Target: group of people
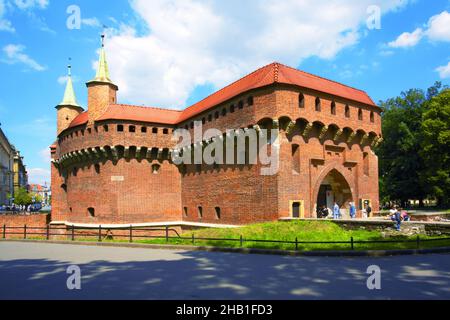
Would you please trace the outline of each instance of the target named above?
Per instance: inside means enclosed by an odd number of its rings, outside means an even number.
[[[342,219],[342,215],[341,208],[337,202],[335,202],[333,208],[334,209],[327,208],[325,205],[318,207],[317,212],[317,217],[320,219],[325,219],[332,216],[333,219],[336,220]],[[357,217],[357,210],[356,205],[354,202],[350,202],[349,205],[349,215],[351,219],[356,219]],[[372,211],[370,204],[366,203],[362,211],[362,218],[367,218],[371,215]]]
[[[0,206],[0,212],[8,212],[17,213],[21,212],[25,213],[28,212],[28,213],[40,211],[39,210],[43,207],[36,204],[25,206],[27,205],[17,205],[13,204],[9,206],[3,205],[4,206]]]
[[[410,217],[408,213],[404,209],[399,207],[400,206],[394,206],[390,211],[390,219],[395,223],[395,227],[397,231],[400,231],[401,229],[401,225],[403,221],[410,221]]]

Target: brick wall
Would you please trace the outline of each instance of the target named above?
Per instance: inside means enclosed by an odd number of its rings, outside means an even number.
[[[45,233],[45,230],[44,230],[50,221],[50,215],[41,214],[39,215],[24,216],[14,215],[0,215],[0,237],[3,237],[3,226],[7,226],[6,233],[6,238],[9,239],[16,238],[22,239],[24,236],[24,226],[27,225],[27,230],[28,238],[33,237],[32,233]],[[43,228],[42,230],[39,228]],[[9,229],[14,228],[16,229]]]
[[[331,172],[340,177],[351,194],[351,200],[358,203],[360,199],[372,199],[374,212],[378,210],[378,159],[372,150],[371,141],[363,141],[362,137],[369,134],[373,136],[381,136],[381,118],[379,110],[350,101],[305,89],[277,85],[247,92],[178,125],[191,130],[194,121],[204,122],[203,130],[214,128],[221,131],[251,127],[257,124],[270,127],[273,120],[280,120],[280,172],[274,176],[265,177],[260,175],[261,165],[231,166],[202,166],[201,171],[193,165],[185,167],[185,172],[172,164],[170,160],[138,159],[132,155],[128,158],[79,161],[63,168],[52,167],[52,177],[54,221],[68,221],[82,223],[130,223],[184,220],[194,222],[233,224],[243,224],[262,221],[270,221],[289,216],[291,201],[304,200],[305,217],[315,217],[315,207],[320,186],[324,178]],[[82,126],[65,131],[59,139],[55,159],[67,153],[88,148],[100,148],[106,146],[171,149],[176,145],[171,136],[174,126],[122,121],[106,121],[94,126]],[[292,145],[298,145],[300,155],[293,159]],[[318,96],[321,100],[321,112],[315,110],[315,101]],[[309,135],[304,136],[303,131],[307,124],[313,125]],[[161,165],[160,172],[156,175],[151,171],[154,164]],[[299,93],[304,95],[304,107],[299,107]],[[288,132],[287,127],[293,120],[297,124]],[[334,100],[337,111],[332,115],[331,106]],[[346,105],[350,108],[350,118],[345,116]],[[339,130],[346,131],[338,138],[334,137]],[[358,118],[359,109],[362,113],[363,121]],[[119,125],[123,126],[124,132],[117,131]],[[87,208],[94,208],[95,214],[89,212]],[[325,133],[321,132],[324,126],[328,129]],[[349,141],[352,131],[356,135]],[[134,132],[129,131],[131,125],[135,128]],[[147,127],[146,132],[142,132],[141,127]]]

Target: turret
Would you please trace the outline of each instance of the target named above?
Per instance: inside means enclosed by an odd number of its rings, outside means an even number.
[[[107,109],[110,104],[115,104],[117,100],[117,96],[118,86],[113,83],[110,79],[109,70],[106,58],[104,43],[105,36],[102,34],[102,41],[97,72],[95,78],[87,83],[88,93],[88,110],[89,124],[93,124]]]
[[[78,115],[85,110],[77,103],[75,94],[71,74],[71,66],[69,63],[68,70],[68,74],[66,87],[63,99],[61,103],[56,107],[57,111],[57,131],[58,137],[61,132],[68,128],[71,123]]]

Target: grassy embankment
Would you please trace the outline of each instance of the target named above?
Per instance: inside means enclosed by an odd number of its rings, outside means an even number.
[[[256,224],[234,229],[206,229],[187,232],[182,235],[182,239],[171,238],[168,243],[165,238],[157,239],[144,239],[134,236],[134,243],[192,245],[192,235],[194,235],[196,246],[212,246],[237,248],[242,246],[239,238],[243,237],[244,241],[242,247],[251,248],[294,250],[295,244],[248,242],[247,239],[258,240],[267,240],[290,241],[294,242],[298,239],[298,249],[302,251],[327,250],[351,250],[351,243],[335,244],[331,243],[325,244],[305,244],[300,242],[349,242],[353,236],[355,242],[354,246],[355,250],[413,249],[417,248],[417,236],[406,237],[402,235],[386,238],[378,231],[360,230],[347,230],[330,221],[292,221],[290,222],[280,222]],[[425,240],[450,238],[450,236],[432,237],[420,235],[420,248],[445,247],[450,247],[450,240],[431,242]],[[88,238],[77,236],[76,241],[97,241],[97,237]],[[387,241],[395,241],[388,243],[379,243],[361,244],[357,241]],[[201,240],[201,238],[228,239],[234,239],[237,241],[221,240]],[[125,240],[119,240],[105,240],[105,242],[129,242]],[[411,243],[399,242],[403,240],[411,240]],[[122,231],[125,236],[127,231]]]

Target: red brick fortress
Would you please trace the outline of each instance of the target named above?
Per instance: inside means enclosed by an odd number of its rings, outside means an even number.
[[[268,65],[235,82],[185,110],[181,111],[117,104],[117,87],[110,79],[105,53],[102,47],[98,73],[93,81],[88,82],[88,104],[86,112],[76,102],[70,77],[64,100],[57,108],[58,128],[57,142],[52,146],[52,221],[70,224],[142,224],[176,222],[236,225],[289,218],[316,217],[316,207],[322,205],[331,206],[335,200],[344,210],[354,201],[359,208],[363,201],[370,200],[374,211],[379,210],[378,159],[372,149],[382,140],[381,123],[381,110],[365,92],[276,63]],[[194,164],[174,165],[172,156],[178,145],[172,133],[179,128],[189,130],[194,135],[195,123],[202,125],[204,131],[213,128],[225,134],[227,130],[246,129],[277,129],[279,133],[279,170],[274,175],[261,175],[262,164]]]

